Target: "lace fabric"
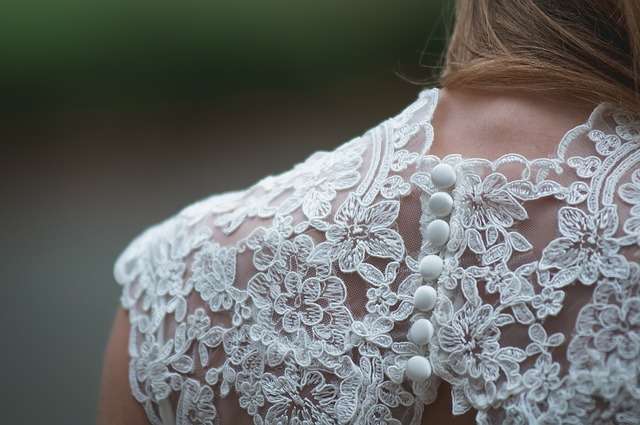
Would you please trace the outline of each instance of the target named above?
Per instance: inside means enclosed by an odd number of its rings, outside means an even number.
[[[131,326],[129,350],[131,391],[153,424],[419,424],[428,413],[441,379],[451,383],[454,415],[476,409],[478,424],[640,424],[640,268],[637,262],[640,237],[640,118],[609,104],[598,105],[587,122],[571,130],[561,140],[553,157],[529,159],[515,153],[493,160],[452,155],[441,158],[428,154],[435,135],[430,122],[438,101],[438,89],[426,89],[405,110],[331,152],[318,152],[283,175],[267,177],[247,190],[214,196],[191,206],[136,238],[115,263],[115,278],[123,287],[122,304],[129,312]],[[434,169],[440,164],[448,164],[456,173],[451,212],[447,216],[448,242],[438,246],[430,240],[430,224],[441,219],[428,204],[440,190],[434,182]],[[425,358],[434,371],[427,379],[408,380],[408,363],[413,357]],[[416,308],[414,294],[424,284],[436,290],[435,308],[424,311]],[[427,343],[417,343],[408,330],[422,318],[432,323],[434,332]],[[437,278],[426,280],[420,264],[428,255],[439,257],[444,265]]]

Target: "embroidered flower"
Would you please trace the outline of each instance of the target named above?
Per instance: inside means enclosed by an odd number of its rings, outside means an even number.
[[[621,110],[613,114],[614,121],[617,124],[615,130],[620,137],[625,140],[635,142],[640,142],[640,117],[636,114]]]
[[[543,319],[549,315],[554,316],[558,314],[562,308],[565,295],[565,293],[560,290],[556,291],[551,287],[544,287],[539,295],[535,295],[532,299],[532,306],[537,310],[536,314],[539,319]]]
[[[359,139],[355,139],[332,152],[318,152],[311,156],[303,163],[298,165],[291,171],[282,177],[283,180],[291,180],[285,184],[293,187],[293,193],[279,206],[278,214],[290,214],[301,206],[303,214],[309,219],[326,217],[332,211],[331,201],[335,199],[336,192],[348,189],[356,185],[360,179],[359,167],[362,163],[362,154],[366,146]]]
[[[592,368],[594,364],[600,363],[606,358],[616,358],[628,362],[633,362],[640,354],[640,297],[633,297],[625,300],[621,306],[614,304],[587,304],[580,310],[575,326],[576,334],[569,345],[567,351],[567,357],[572,364],[572,368]]]
[[[498,292],[500,295],[500,303],[507,304],[517,297],[529,297],[534,294],[531,286],[526,280],[515,272],[510,270],[505,261],[500,261],[488,268],[479,268],[473,266],[467,269],[467,273],[470,273],[475,276],[480,277],[485,281],[485,287],[488,293],[492,294]],[[483,274],[483,269],[487,270]]]
[[[370,314],[365,316],[364,320],[354,322],[352,326],[353,331],[352,336],[352,345],[357,346],[361,355],[366,356],[377,356],[381,354],[379,348],[389,348],[393,340],[389,334],[394,326],[394,321],[386,317]]]
[[[459,285],[461,280],[468,276],[468,272],[464,268],[460,267],[457,258],[453,257],[448,257],[450,258],[445,258],[443,270],[441,274],[438,279],[438,286],[441,286],[448,290],[455,290]]]
[[[322,280],[314,277],[303,280],[300,275],[294,272],[289,272],[284,280],[284,291],[275,299],[274,309],[277,314],[282,315],[282,327],[286,332],[293,333],[300,329],[301,325],[311,326],[320,325],[324,318],[325,312],[330,315],[333,308],[340,307],[346,296],[346,289],[342,281],[336,277],[330,277]]]
[[[287,252],[281,253],[282,249],[286,246],[287,241],[293,234],[292,216],[276,216],[273,220],[272,226],[268,228],[262,227],[256,228],[251,234],[247,241],[247,245],[253,252],[253,264],[256,269],[260,271],[264,271],[277,264],[283,255],[287,255]]]
[[[239,394],[239,405],[246,410],[249,415],[255,415],[260,407],[264,406],[264,398],[260,381],[253,383],[241,381],[237,387]]]
[[[176,413],[177,424],[204,425],[214,425],[217,421],[217,412],[213,403],[214,397],[212,389],[207,385],[202,385],[197,381],[193,379],[188,379],[183,383]]]
[[[527,396],[535,402],[542,402],[547,398],[550,392],[558,389],[561,385],[561,381],[559,377],[560,369],[560,365],[552,361],[551,355],[545,353],[539,356],[534,366],[523,374],[523,383],[528,390]]]
[[[607,277],[624,278],[628,276],[629,266],[625,258],[617,253],[619,249],[619,243],[613,237],[618,225],[618,219],[615,206],[607,206],[592,215],[588,215],[581,210],[573,207],[562,207],[559,211],[559,230],[562,236],[549,243],[543,251],[539,269],[545,270],[553,267],[561,269],[560,276],[551,281],[552,285],[560,287],[569,284],[576,278],[585,285],[592,285],[601,274]]]
[[[195,255],[192,267],[192,275],[190,279],[190,284],[199,292],[202,299],[207,302],[213,312],[230,310],[235,302],[242,302],[246,297],[246,293],[236,288],[234,284],[236,273],[236,250],[232,248],[221,247],[218,243],[207,242],[203,246]]]
[[[606,134],[605,132],[595,129],[597,130],[592,130],[587,134],[590,140],[595,143],[595,148],[598,153],[603,156],[608,156],[612,154],[620,147],[622,142],[618,136],[614,134]]]
[[[637,357],[640,352],[640,298],[635,297],[625,300],[621,307],[613,305],[608,305],[598,312],[597,317],[603,328],[595,332],[594,345],[599,351],[608,352],[615,350],[623,359],[633,359]]]
[[[286,368],[283,376],[276,376],[270,373],[264,374],[262,380],[262,388],[267,400],[271,404],[264,418],[265,425],[294,424],[332,424],[336,422],[335,407],[338,390],[335,384],[327,384],[321,372],[316,370],[302,369],[290,364]]]
[[[366,254],[376,257],[400,260],[404,257],[404,244],[402,238],[396,231],[388,228],[397,220],[399,212],[399,203],[395,201],[382,201],[370,206],[365,206],[355,195],[350,195],[345,202],[341,205],[334,218],[334,224],[330,225],[326,233],[327,241],[319,244],[311,255],[310,261],[323,263],[337,261],[342,272],[354,272],[364,260]]]
[[[350,312],[344,305],[346,289],[342,280],[335,276],[328,276],[323,266],[311,265],[305,260],[313,248],[313,240],[307,235],[299,235],[293,241],[287,240],[278,249],[278,255],[270,268],[255,275],[250,279],[247,290],[253,302],[259,309],[256,320],[251,326],[251,337],[280,352],[293,351],[295,357],[301,364],[308,365],[312,357],[319,356],[324,352],[333,355],[338,355],[346,350],[347,336],[353,320]]]
[[[369,313],[378,313],[386,315],[389,313],[391,307],[395,305],[398,301],[398,295],[390,288],[388,284],[384,284],[377,287],[372,287],[367,290],[367,297],[368,301],[366,305],[366,308]]]
[[[573,370],[569,377],[569,391],[564,391],[568,395],[573,395],[568,400],[568,407],[563,413],[567,413],[562,423],[585,423],[603,425],[614,423],[629,425],[636,425],[640,419],[640,405],[638,401],[638,376],[635,367],[615,356],[610,356],[605,360],[585,368]]]
[[[252,416],[256,415],[259,408],[263,406],[265,401],[261,384],[261,380],[264,373],[264,353],[256,352],[252,352],[244,358],[241,365],[241,370],[237,375],[235,382],[235,386],[239,396],[239,403],[242,408],[246,409],[248,414]]]
[[[605,277],[599,279],[594,290],[592,299],[595,304],[621,304],[627,299],[640,295],[640,265],[635,262],[629,263],[630,269],[629,277],[624,279],[605,278]]]
[[[493,308],[487,304],[475,309],[468,305],[456,312],[450,324],[441,327],[438,333],[441,349],[449,353],[449,360],[451,368],[461,375],[467,374],[474,378],[478,378],[482,376],[486,379],[491,380],[497,379],[498,373],[497,365],[490,360],[493,355],[497,353],[500,347],[498,341],[501,332],[493,322]]]
[[[160,347],[153,336],[147,336],[145,340],[140,347],[139,356],[133,358],[131,367],[135,373],[136,379],[144,385],[145,391],[154,401],[158,401],[167,398],[171,392],[170,380],[174,374],[170,372],[168,366],[173,348],[173,342],[169,341]]]
[[[527,212],[506,188],[507,180],[505,176],[499,173],[492,173],[483,180],[477,175],[468,173],[464,175],[462,184],[456,189],[460,194],[461,222],[465,228],[484,229],[491,225],[503,228],[511,227],[515,220],[524,220],[528,218]]]
[[[476,306],[466,303],[463,307],[456,311],[449,323],[441,326],[438,332],[438,339],[441,351],[435,361],[454,377],[456,384],[453,388],[455,411],[463,412],[472,406],[479,409],[486,408],[494,402],[498,394],[508,389],[500,387],[506,383],[501,377],[506,377],[510,380],[519,375],[520,363],[528,357],[523,350],[516,347],[501,347],[499,341],[501,333],[499,327],[513,322],[513,318],[505,314],[496,313],[491,305],[485,304]]]
[[[256,345],[249,335],[249,325],[243,325],[241,326],[232,328],[223,334],[223,345],[225,353],[232,364],[240,364],[247,354],[248,353],[256,349]]]
[[[187,335],[189,339],[193,339],[198,338],[204,334],[208,329],[210,325],[210,319],[203,308],[197,308],[194,313],[188,316],[187,319],[188,327],[187,331]]]
[[[186,267],[182,261],[173,259],[170,253],[171,249],[169,244],[165,242],[161,242],[149,248],[148,256],[143,258],[143,272],[139,279],[139,283],[143,289],[144,287],[147,298],[151,297],[162,296],[169,294],[173,295],[180,294],[185,294],[183,277]],[[151,300],[145,299],[144,304],[152,304]]]

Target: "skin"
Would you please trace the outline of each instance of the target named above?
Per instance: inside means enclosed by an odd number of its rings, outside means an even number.
[[[127,313],[120,308],[116,314],[105,354],[102,378],[101,392],[98,409],[97,425],[139,425],[148,424],[143,408],[133,397],[130,389],[128,375],[129,359],[128,352],[129,322]]]
[[[443,89],[433,121],[435,132],[435,142],[430,153],[442,157],[450,153],[458,153],[468,157],[479,157],[494,159],[511,152],[517,152],[529,158],[547,157],[551,155],[565,132],[586,120],[594,105],[586,105],[557,98],[505,91],[499,92],[488,92],[473,90],[451,90]],[[105,355],[98,415],[98,425],[148,425],[144,411],[131,395],[128,379],[129,360],[127,351],[129,328],[127,313],[120,309],[116,315]],[[452,416],[451,411],[450,385],[444,383],[440,386],[436,402],[426,408],[422,424],[473,425],[475,416],[473,411],[461,416]],[[553,232],[553,226],[549,226],[548,232]],[[553,237],[551,233],[542,237]]]
[[[574,99],[539,95],[505,90],[500,92],[473,90],[457,90],[442,89],[436,110],[432,122],[435,132],[434,143],[429,153],[442,157],[451,153],[461,154],[466,157],[475,157],[495,159],[503,155],[516,152],[530,159],[551,156],[565,132],[576,126],[585,122],[596,105],[589,105]]]

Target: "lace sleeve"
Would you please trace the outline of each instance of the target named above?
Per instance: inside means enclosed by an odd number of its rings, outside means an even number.
[[[421,281],[417,268],[421,242],[418,227],[420,212],[419,193],[409,180],[420,157],[424,155],[434,135],[429,120],[435,106],[436,92],[426,92],[403,112],[330,152],[318,152],[283,175],[266,177],[248,190],[210,198],[189,207],[136,239],[116,262],[115,278],[123,287],[122,304],[129,312],[131,325],[130,378],[133,395],[144,407],[151,424],[274,424],[287,423],[354,424],[386,422],[396,424],[419,424],[425,403],[434,400],[438,378],[414,385],[404,379],[404,364],[420,349],[405,342],[416,282]]]

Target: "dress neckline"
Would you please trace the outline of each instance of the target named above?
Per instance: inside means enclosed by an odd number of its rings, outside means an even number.
[[[465,160],[478,161],[488,161],[492,163],[502,163],[506,158],[513,157],[519,157],[531,163],[551,161],[563,163],[567,159],[566,154],[569,148],[579,135],[583,134],[593,128],[596,121],[602,118],[605,112],[614,109],[620,109],[607,102],[601,102],[592,109],[588,115],[587,119],[566,131],[555,144],[554,150],[547,156],[541,156],[533,157],[514,152],[507,153],[491,159],[485,157],[469,156],[461,155]],[[439,106],[441,97],[441,89],[437,87],[429,87],[421,90],[418,95],[418,99],[422,99],[427,98],[431,106],[429,109],[427,119],[428,123],[432,125],[433,118]],[[437,131],[434,127],[432,141],[429,150],[438,139]]]

